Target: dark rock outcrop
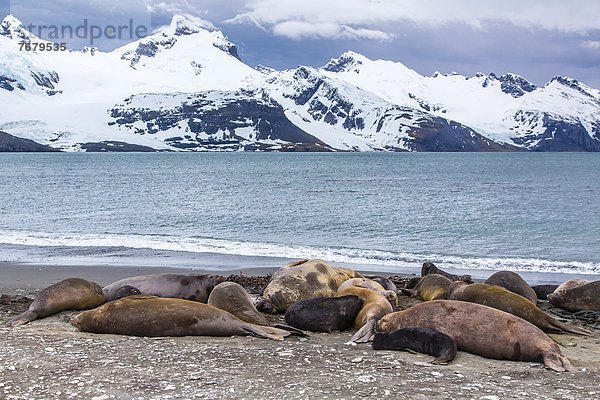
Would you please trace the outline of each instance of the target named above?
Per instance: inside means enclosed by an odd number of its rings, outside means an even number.
[[[0,152],[58,152],[61,150],[44,145],[43,145],[31,140],[17,137],[2,131],[0,131]]]

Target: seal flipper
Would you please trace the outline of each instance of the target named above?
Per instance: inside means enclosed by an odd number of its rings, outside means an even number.
[[[565,356],[548,351],[542,353],[542,357],[544,365],[549,368],[555,371],[560,372],[579,372],[570,362]]]
[[[377,320],[373,319],[369,319],[349,340],[358,343],[365,343],[369,341],[372,341],[374,336]]]
[[[10,327],[14,327],[26,324],[38,318],[38,316],[37,312],[30,310],[28,310],[12,319],[8,321],[5,325],[5,326]]]
[[[280,329],[282,329],[289,332],[293,336],[308,337],[310,336],[303,331],[299,329],[283,324],[274,324],[276,325],[272,325],[272,327]]]
[[[292,335],[289,331],[272,327],[265,326],[261,326],[247,323],[241,328],[245,331],[255,336],[268,339],[281,341],[286,337]]]
[[[585,336],[595,336],[597,335],[593,332],[583,328],[556,320],[555,318],[551,318],[550,325],[551,323],[552,327],[560,329],[562,331],[580,335]]]

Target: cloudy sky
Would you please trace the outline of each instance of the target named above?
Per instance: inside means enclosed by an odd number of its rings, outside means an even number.
[[[438,71],[446,73],[454,71],[467,75],[478,72],[503,74],[508,71],[522,75],[537,84],[543,84],[556,75],[570,76],[600,89],[600,1],[590,0],[300,0],[180,0],[176,1],[142,0],[0,0],[0,12],[8,10],[27,25],[69,24],[77,27],[85,19],[101,26],[124,23],[131,19],[137,24],[156,26],[167,23],[173,14],[186,14],[201,18],[221,30],[237,45],[242,59],[250,65],[262,64],[279,69],[306,65],[319,66],[347,50],[353,50],[369,57],[399,61],[425,75]],[[124,43],[117,40],[101,39],[94,44],[103,49],[111,49]]]

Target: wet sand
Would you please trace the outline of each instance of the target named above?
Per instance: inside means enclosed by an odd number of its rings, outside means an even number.
[[[79,332],[67,322],[77,312],[65,312],[12,329],[0,327],[0,399],[187,399],[194,398],[217,399],[320,399],[384,398],[415,399],[513,399],[529,397],[537,399],[588,399],[600,396],[600,339],[562,335],[550,335],[562,345],[562,351],[580,371],[576,373],[555,373],[537,363],[490,360],[463,352],[448,366],[429,365],[432,356],[389,351],[373,351],[369,345],[352,345],[347,343],[352,333],[314,334],[307,338],[289,338],[282,342],[246,337],[229,337],[141,338],[112,335],[98,335]],[[93,280],[103,285],[127,276],[163,272],[175,272],[173,268],[67,267],[0,264],[0,294],[35,296],[40,289],[67,277],[78,276]],[[0,324],[25,309],[28,303],[0,303]],[[273,271],[237,271],[249,275]],[[181,273],[204,273],[197,270],[182,269]],[[269,316],[281,322],[281,316]]]

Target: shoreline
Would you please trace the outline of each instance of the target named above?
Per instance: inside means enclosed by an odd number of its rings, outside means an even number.
[[[177,259],[161,265],[144,265],[137,259],[123,258],[120,266],[112,263],[104,263],[102,258],[93,257],[64,260],[69,262],[44,262],[36,263],[5,261],[0,261],[0,293],[9,294],[17,294],[34,293],[63,279],[74,277],[81,277],[104,286],[125,277],[163,273],[192,274],[213,274],[227,276],[231,275],[264,276],[271,274],[291,261],[298,260],[290,258],[233,256],[219,254],[207,253],[198,258],[193,265],[177,266]],[[550,272],[537,272],[517,271],[530,285],[547,284],[560,284],[570,279],[599,280],[600,276],[595,274],[574,274]],[[327,262],[333,265],[354,269],[366,275],[394,276],[409,277],[420,276],[421,265],[409,269],[403,268],[395,272],[383,271],[375,265],[332,262]],[[495,272],[495,270],[468,270],[449,268],[439,264],[438,267],[450,273],[459,275],[470,274],[474,280],[484,280]]]

